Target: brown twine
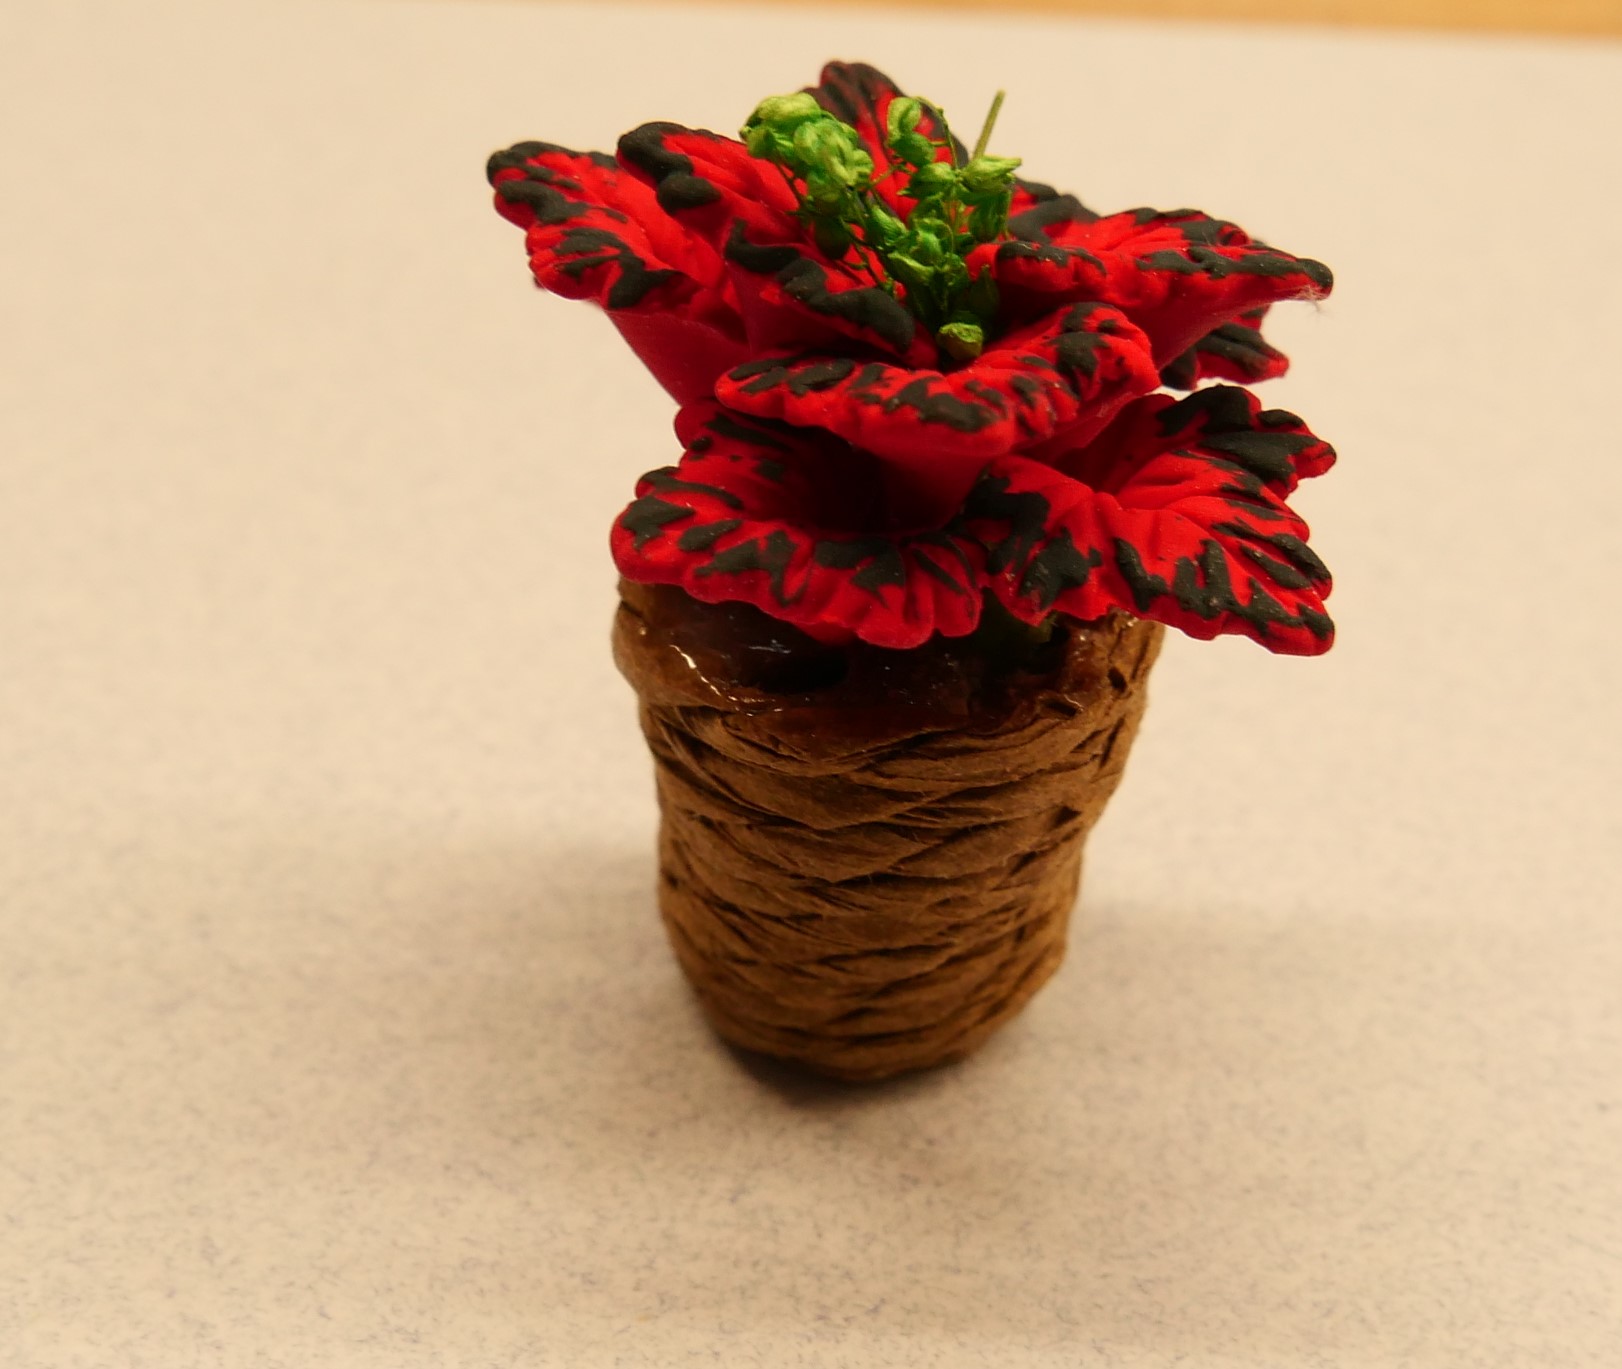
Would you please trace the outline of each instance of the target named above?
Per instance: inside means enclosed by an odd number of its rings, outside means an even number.
[[[792,697],[723,699],[693,671],[672,671],[637,604],[626,602],[615,621],[615,657],[641,698],[641,722],[655,760],[661,815],[661,912],[676,955],[717,1032],[740,1047],[800,1062],[823,1074],[854,1080],[874,1079],[961,1058],[1022,1007],[1058,966],[1079,884],[1084,840],[1118,782],[1145,705],[1144,679],[1159,649],[1162,628],[1119,615],[1069,634],[1052,669],[977,687],[967,713],[952,718],[926,706],[853,700],[849,689]]]

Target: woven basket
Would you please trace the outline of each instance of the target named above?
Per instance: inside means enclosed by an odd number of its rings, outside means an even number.
[[[650,625],[648,590],[626,584],[615,626],[615,660],[640,696],[642,725],[654,758],[661,812],[659,905],[675,954],[716,1031],[735,1046],[802,1063],[819,1073],[852,1080],[876,1079],[962,1057],[1020,1009],[1061,962],[1087,835],[1118,783],[1145,705],[1144,680],[1161,644],[1162,628],[1117,614],[1094,626],[1063,631],[1036,667],[941,690],[953,662],[936,654],[881,652],[883,670],[827,688],[781,693],[720,683],[671,656],[670,643]],[[914,658],[928,681],[907,680]]]

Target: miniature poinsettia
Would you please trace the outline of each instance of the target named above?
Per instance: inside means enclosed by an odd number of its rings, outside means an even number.
[[[830,63],[816,88],[763,101],[736,139],[659,122],[621,137],[617,158],[524,142],[490,159],[498,211],[524,229],[536,282],[560,295],[595,300],[676,402],[680,462],[645,475],[610,538],[617,566],[629,580],[676,585],[704,602],[744,601],[828,641],[852,637],[897,649],[974,631],[988,597],[1032,625],[1058,614],[1086,622],[1120,609],[1203,638],[1238,631],[1277,651],[1311,655],[1330,646],[1329,577],[1286,499],[1300,479],[1326,471],[1335,453],[1296,418],[1223,381],[1252,382],[1282,374],[1287,360],[1258,331],[1271,304],[1328,294],[1328,269],[1256,242],[1232,224],[1189,210],[1094,214],[1073,197],[1013,176],[1019,161],[986,152],[990,123],[972,153],[952,136],[941,113],[866,66]]]

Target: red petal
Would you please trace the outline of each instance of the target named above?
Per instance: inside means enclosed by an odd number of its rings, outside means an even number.
[[[857,272],[862,269],[853,252],[841,265],[817,250],[796,214],[797,200],[780,169],[753,156],[737,141],[667,123],[651,123],[621,138],[619,156],[632,173],[652,186],[659,208],[718,254],[754,352],[790,347],[839,349],[854,341],[922,365],[936,360],[933,343],[904,306]]]
[[[1073,229],[1095,222],[1100,216],[1069,194],[1062,194],[1051,186],[1035,181],[1016,179],[1007,225],[1008,231],[1014,238],[1035,243],[1054,241],[1062,242]]]
[[[665,303],[690,300],[702,285],[719,286],[722,274],[718,256],[691,239],[667,237],[661,253],[649,231],[663,220],[652,194],[601,153],[579,153],[545,143],[521,143],[490,158],[488,170],[498,212],[525,230],[535,277],[544,287],[571,298],[592,298],[609,308],[634,308],[654,297]]]
[[[1325,467],[1333,451],[1281,411],[1263,411],[1246,392],[1217,387],[1177,402],[1161,394],[1140,399],[1127,410],[1072,475],[1020,457],[1005,457],[990,465],[967,502],[961,523],[986,545],[991,588],[1014,614],[1033,623],[1056,611],[1087,621],[1116,608],[1166,623],[1200,639],[1241,632],[1277,653],[1318,654],[1330,647],[1334,629],[1323,608],[1330,575],[1307,545],[1308,526],[1283,503],[1282,492],[1300,474]],[[1235,422],[1241,410],[1249,415],[1244,427]]]
[[[846,268],[834,265],[809,243],[759,245],[750,240],[742,224],[736,223],[726,248],[727,265],[752,347],[757,353],[788,348],[847,350],[852,342],[871,350],[888,353],[911,365],[931,365],[939,359],[933,340],[901,302],[870,281],[859,279]]]
[[[964,636],[978,624],[983,557],[979,544],[962,533],[875,534],[858,532],[865,513],[851,503],[876,487],[871,459],[823,436],[741,418],[711,402],[685,407],[676,423],[687,450],[679,465],[648,473],[637,486],[637,498],[615,523],[610,542],[618,569],[632,581],[678,585],[703,602],[747,601],[776,618],[813,630],[839,626],[876,645],[899,648],[917,646],[933,635]]]
[[[1265,409],[1255,395],[1236,386],[1207,386],[1177,401],[1166,395],[1130,408],[1092,446],[1059,464],[1070,473],[1101,489],[1107,489],[1114,474],[1136,451],[1170,443],[1196,448],[1237,467],[1247,481],[1257,481],[1279,497],[1292,493],[1300,480],[1324,474],[1337,460],[1333,446],[1311,433],[1297,415],[1281,409]]]
[[[1062,300],[1094,299],[1122,308],[1151,338],[1157,363],[1167,365],[1216,328],[1262,306],[1287,298],[1320,299],[1330,292],[1333,277],[1319,262],[1300,259],[1255,242],[1233,225],[1187,210],[1166,214],[1141,209],[1085,223],[1073,218],[1050,228],[1048,242],[1018,239],[978,249],[970,261],[991,260],[1007,314],[1022,318]]]
[[[499,213],[524,229],[536,283],[565,297],[592,299],[607,310],[643,361],[680,402],[709,393],[717,376],[745,356],[743,324],[718,254],[709,245],[670,220],[657,205],[655,194],[603,154],[579,152],[531,141],[492,156],[488,170]]]
[[[1283,376],[1288,370],[1288,357],[1265,340],[1260,330],[1269,306],[1262,306],[1218,327],[1164,367],[1161,373],[1162,384],[1175,389],[1191,389],[1205,380],[1224,380],[1242,383],[1254,383]]]
[[[750,155],[742,143],[706,130],[694,130],[670,122],[652,122],[625,134],[618,140],[618,161],[632,176],[650,188],[660,210],[688,232],[705,241],[719,258],[735,221],[742,221],[755,242],[799,242],[805,234],[794,216],[798,201],[780,168]]]
[[[954,508],[986,460],[1012,450],[1028,450],[1053,439],[1073,447],[1085,443],[1128,401],[1159,383],[1144,337],[1117,309],[1082,303],[1001,340],[960,369],[948,373],[838,356],[774,356],[754,360],[729,372],[716,385],[717,398],[739,411],[833,432],[858,447],[915,470],[920,490],[934,494],[936,507],[919,511],[928,520],[943,504]]]

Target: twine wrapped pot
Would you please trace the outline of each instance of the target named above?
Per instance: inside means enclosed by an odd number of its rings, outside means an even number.
[[[759,686],[767,650],[722,652],[710,669],[668,627],[674,595],[685,618],[723,613],[674,592],[624,584],[614,635],[616,661],[639,695],[642,726],[654,758],[661,815],[659,905],[674,951],[714,1027],[728,1042],[850,1080],[874,1079],[963,1057],[1023,1006],[1061,962],[1086,837],[1118,782],[1145,705],[1144,680],[1161,644],[1161,626],[1116,614],[1091,627],[1064,629],[1027,668],[994,673],[949,644],[908,653],[857,647],[825,671],[815,661],[775,689]]]

